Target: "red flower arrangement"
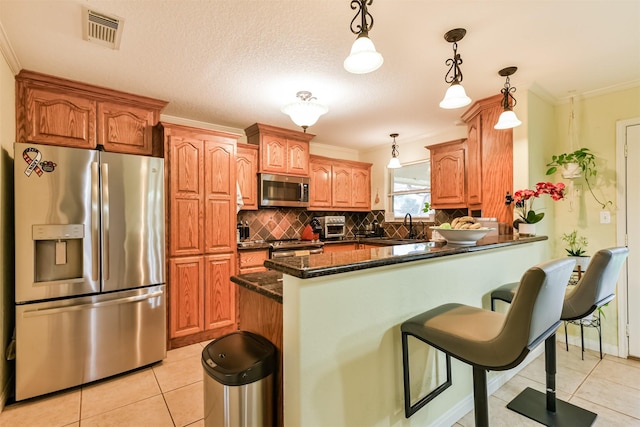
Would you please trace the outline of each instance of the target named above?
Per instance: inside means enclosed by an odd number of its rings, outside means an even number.
[[[564,183],[553,184],[549,182],[540,182],[535,185],[535,190],[527,189],[515,191],[513,199],[515,203],[516,211],[520,219],[515,221],[523,222],[530,224],[534,224],[542,220],[545,214],[541,212],[537,214],[533,209],[533,204],[534,200],[544,194],[549,194],[554,201],[563,199],[565,195],[565,187]]]

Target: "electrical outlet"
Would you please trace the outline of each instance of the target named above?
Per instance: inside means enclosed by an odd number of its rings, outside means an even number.
[[[600,214],[600,223],[603,224],[609,224],[611,221],[611,216],[609,211],[601,211]]]

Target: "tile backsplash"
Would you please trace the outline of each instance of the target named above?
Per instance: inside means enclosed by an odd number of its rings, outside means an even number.
[[[250,240],[259,240],[299,239],[304,229],[310,222],[313,217],[341,215],[345,215],[346,225],[346,238],[353,238],[359,229],[363,229],[377,220],[380,224],[384,224],[384,211],[358,212],[332,212],[310,211],[294,208],[267,208],[254,211],[239,211],[237,220],[243,223],[248,222],[250,229]]]
[[[384,210],[376,210],[369,212],[330,212],[312,211],[296,208],[264,208],[256,211],[240,211],[236,219],[245,225],[245,221],[249,224],[250,232],[250,240],[266,240],[299,239],[304,229],[313,217],[341,215],[345,215],[346,225],[346,238],[354,238],[358,230],[362,230],[376,220],[384,229],[386,237],[395,238],[406,238],[410,232],[402,222],[384,222]],[[435,219],[435,224],[450,222],[454,218],[467,215],[467,209],[449,209],[445,210],[436,210]],[[418,219],[414,221],[414,230],[420,238],[424,238],[424,234],[430,239],[431,233],[429,228],[433,223]]]

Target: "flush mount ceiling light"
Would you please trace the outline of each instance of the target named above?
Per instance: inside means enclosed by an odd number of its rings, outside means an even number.
[[[391,135],[389,136],[393,138],[392,150],[391,155],[392,153],[392,156],[387,166],[387,168],[391,169],[400,168],[401,166],[400,162],[398,158],[399,152],[397,148],[396,140],[395,139],[400,134],[395,133],[389,134]]]
[[[461,40],[466,34],[466,30],[462,28],[459,28],[448,31],[444,36],[445,40],[453,44],[453,58],[446,59],[446,65],[451,66],[445,76],[445,82],[451,84],[439,106],[444,109],[453,109],[462,107],[471,103],[471,99],[467,95],[461,83],[463,79],[462,73],[459,67],[463,62],[460,56],[457,52],[457,42]]]
[[[516,104],[516,100],[511,93],[516,91],[516,88],[510,86],[510,80],[509,76],[513,75],[516,71],[518,67],[512,66],[500,70],[498,74],[501,76],[506,77],[505,85],[501,90],[503,97],[502,105],[504,110],[501,114],[498,121],[493,128],[500,130],[513,128],[523,124],[512,110],[512,109]]]
[[[350,8],[353,10],[360,8],[350,23],[350,31],[358,36],[352,46],[350,54],[344,61],[344,67],[348,72],[356,74],[365,74],[376,70],[383,64],[383,58],[381,54],[377,52],[373,43],[367,34],[373,26],[374,21],[372,15],[368,12],[367,7],[371,5],[374,0],[352,0]],[[359,15],[361,19],[359,24],[354,25]]]
[[[305,134],[308,127],[313,125],[316,123],[320,116],[328,112],[328,108],[318,102],[316,98],[312,96],[312,93],[308,91],[300,91],[296,93],[298,100],[292,103],[286,105],[280,110],[284,113],[290,116],[292,121],[297,125],[303,128]]]

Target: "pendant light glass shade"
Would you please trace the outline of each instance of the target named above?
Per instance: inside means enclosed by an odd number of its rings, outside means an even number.
[[[396,157],[392,157],[387,165],[387,168],[391,169],[400,168],[401,166],[401,164],[398,158]]]
[[[453,109],[463,107],[471,103],[471,99],[467,96],[464,88],[461,84],[454,82],[447,90],[443,99],[440,103],[439,106],[444,109]]]
[[[498,121],[494,127],[494,129],[500,130],[504,129],[508,129],[516,127],[523,123],[519,120],[514,112],[510,110],[506,111],[502,112],[500,116]]]
[[[344,61],[344,68],[349,72],[355,74],[365,74],[377,70],[383,63],[383,58],[381,54],[377,52],[372,41],[364,33],[355,40],[352,46],[350,54]]]
[[[325,106],[317,102],[316,98],[312,96],[311,92],[305,91],[301,91],[296,94],[298,100],[282,107],[281,111],[290,116],[291,120],[297,125],[301,127],[305,130],[310,126],[314,125],[318,120],[320,116],[328,112],[328,108]]]

